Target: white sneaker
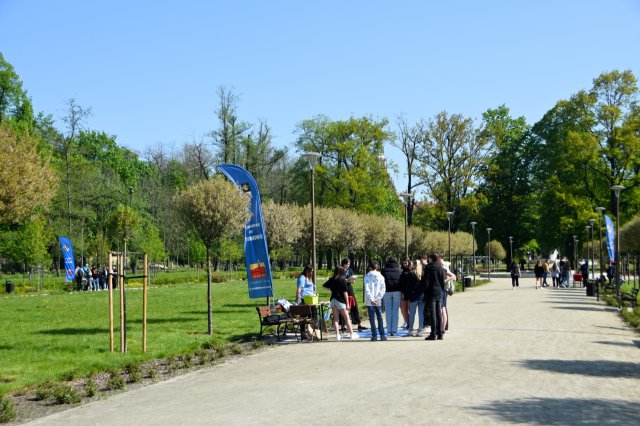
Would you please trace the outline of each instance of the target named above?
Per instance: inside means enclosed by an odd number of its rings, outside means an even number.
[[[339,333],[336,337],[336,340],[342,340],[342,337]]]
[[[355,339],[359,339],[360,336],[356,333],[352,333],[354,334],[351,334],[349,338],[353,340]]]

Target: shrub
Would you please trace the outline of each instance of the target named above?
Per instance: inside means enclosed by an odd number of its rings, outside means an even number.
[[[53,387],[54,386],[52,382],[48,381],[37,386],[36,390],[35,399],[37,401],[41,401],[47,399],[52,395]]]
[[[75,404],[80,402],[81,400],[77,394],[76,389],[70,386],[62,384],[58,384],[60,385],[55,386],[53,392],[53,396],[56,404]]]
[[[107,383],[107,388],[111,390],[124,390],[125,386],[125,382],[124,379],[120,373],[116,371],[112,371],[111,370],[109,379]]]
[[[12,401],[6,396],[0,395],[0,423],[7,423],[16,418],[16,413],[14,405]]]
[[[92,397],[96,395],[97,391],[95,383],[92,378],[88,378],[85,383],[85,390],[87,397]]]
[[[141,368],[140,362],[136,361],[130,361],[124,365],[124,370],[128,376],[129,383],[134,383],[138,382],[142,379],[141,372]]]
[[[228,346],[228,347],[231,353],[235,355],[239,355],[243,353],[243,350],[241,346],[235,343]]]

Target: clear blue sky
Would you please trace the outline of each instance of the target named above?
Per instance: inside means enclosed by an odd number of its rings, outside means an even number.
[[[533,124],[559,100],[587,87],[599,73],[613,69],[630,69],[640,78],[640,2],[636,0],[586,1],[198,1],[88,1],[0,0],[0,50],[20,75],[37,111],[51,113],[57,120],[65,114],[65,100],[74,96],[79,104],[94,109],[86,127],[117,135],[118,142],[139,152],[158,143],[178,148],[184,143],[202,137],[215,127],[216,89],[221,85],[232,87],[241,95],[240,118],[249,121],[265,118],[274,130],[276,145],[283,146],[293,143],[295,123],[322,113],[334,119],[368,115],[391,119],[404,112],[411,121],[445,110],[478,119],[487,108],[504,104]],[[402,158],[392,147],[386,147],[387,156],[399,164]],[[395,181],[401,186],[404,181],[402,167]]]

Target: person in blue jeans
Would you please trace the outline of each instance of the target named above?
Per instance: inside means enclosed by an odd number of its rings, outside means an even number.
[[[385,280],[386,292],[384,295],[383,300],[385,308],[385,313],[387,325],[387,333],[389,336],[393,336],[397,335],[398,325],[398,320],[401,296],[401,290],[399,281],[402,271],[400,268],[396,259],[391,256],[381,271],[381,273]]]
[[[367,307],[371,329],[371,341],[376,341],[378,332],[382,341],[387,340],[382,319],[382,312],[381,307],[383,298],[386,290],[384,278],[378,270],[378,262],[374,260],[369,262],[369,271],[365,276],[364,282],[365,294],[365,304]]]
[[[422,334],[424,321],[425,293],[422,283],[413,269],[413,262],[409,259],[402,260],[402,274],[400,278],[400,283],[406,298],[410,303],[408,327],[408,335],[410,337],[414,335],[421,338]],[[416,316],[416,308],[418,312],[419,321],[417,327],[417,331],[413,328]]]

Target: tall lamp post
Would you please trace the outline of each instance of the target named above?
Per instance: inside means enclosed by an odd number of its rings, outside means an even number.
[[[589,275],[589,261],[591,257],[590,256],[590,247],[589,243],[590,233],[592,227],[588,225],[586,227],[585,225],[586,234],[587,232],[585,243],[586,241],[586,248],[587,248],[586,252],[587,272],[587,279]]]
[[[488,235],[488,276],[489,282],[491,279],[491,244],[490,233],[492,229],[493,228],[486,228]]]
[[[513,237],[511,236],[509,237],[510,247],[510,258],[512,264],[513,262]]]
[[[577,267],[578,249],[577,246],[578,241],[577,239],[577,235],[573,235],[574,249],[574,267]]]
[[[313,270],[312,275],[313,275],[314,291],[317,292],[317,265],[316,242],[315,213],[315,167],[317,162],[323,156],[319,153],[315,152],[305,152],[302,156],[307,159],[310,168],[311,178],[311,223],[312,245],[312,261],[311,265]]]
[[[595,256],[594,235],[594,225],[596,220],[592,218],[587,221],[590,223],[591,233],[591,241],[590,239],[591,247],[591,266],[592,264],[591,273],[594,280],[595,280]]]
[[[596,211],[598,212],[599,234],[599,265],[600,275],[598,280],[596,283],[596,297],[599,302],[599,289],[600,281],[604,275],[603,264],[602,238],[602,221],[603,213],[605,209],[604,207],[596,207]]]
[[[476,253],[475,244],[475,227],[477,223],[477,222],[474,221],[470,222],[470,223],[472,227],[472,247],[473,267],[473,275],[474,285],[475,287],[476,279],[476,260],[475,251]]]
[[[448,259],[451,265],[452,260],[451,255],[451,221],[454,214],[454,212],[450,211],[446,211],[446,215],[448,219]]]
[[[616,295],[618,302],[618,307],[621,307],[620,292],[620,268],[621,264],[620,259],[619,223],[620,207],[620,192],[626,188],[621,185],[615,185],[609,188],[615,192],[616,200],[616,226],[615,233],[616,231],[615,242],[615,269],[616,291]]]
[[[405,245],[405,258],[408,258],[408,214],[409,204],[414,194],[408,192],[404,192],[399,194],[402,198],[404,202],[405,206],[405,216],[404,227],[405,239],[404,237]]]

